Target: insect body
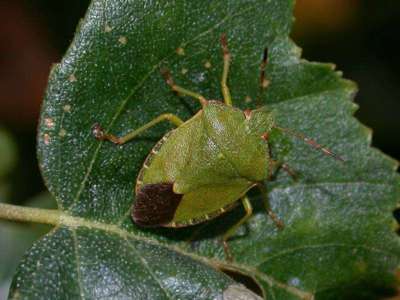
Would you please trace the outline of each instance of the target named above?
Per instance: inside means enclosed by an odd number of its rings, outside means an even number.
[[[153,149],[145,162],[137,180],[136,193],[137,197],[134,205],[133,218],[136,223],[142,225],[162,225],[171,227],[192,225],[211,218],[220,214],[229,208],[251,188],[268,177],[270,165],[269,153],[267,144],[261,137],[263,133],[269,132],[273,123],[271,113],[263,110],[252,111],[249,115],[245,115],[241,110],[216,101],[208,101],[200,111],[192,118],[164,137]],[[176,207],[171,215],[158,215],[153,213],[148,194],[159,194],[160,198],[157,209],[174,204]],[[162,192],[157,189],[159,183],[164,184]]]
[[[290,172],[287,166],[274,161],[270,154],[268,143],[268,134],[275,129],[290,133],[291,131],[277,127],[274,122],[273,113],[264,107],[250,111],[233,107],[227,83],[230,56],[224,35],[221,40],[224,56],[224,66],[221,84],[224,98],[224,102],[206,100],[203,96],[185,89],[175,84],[168,72],[164,72],[167,82],[176,93],[197,98],[203,108],[185,123],[173,114],[164,114],[143,126],[122,137],[104,133],[100,126],[96,124],[93,128],[94,135],[101,140],[109,140],[117,144],[123,144],[154,125],[166,119],[178,127],[166,134],[153,148],[145,161],[137,179],[135,191],[136,196],[132,211],[132,218],[137,225],[148,226],[181,227],[199,223],[218,216],[233,207],[240,199],[247,214],[236,224],[225,233],[223,240],[226,256],[230,257],[227,241],[235,232],[252,214],[252,207],[246,194],[253,186],[259,186],[264,193],[265,202],[268,213],[279,226],[283,225],[269,208],[266,195],[262,187],[262,182],[266,180],[281,166]],[[314,147],[322,149],[325,153],[341,159],[312,140],[295,133],[296,136],[301,138]],[[261,86],[265,87],[264,69],[267,63],[266,54],[261,66]]]

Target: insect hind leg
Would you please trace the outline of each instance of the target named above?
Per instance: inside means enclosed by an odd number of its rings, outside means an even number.
[[[243,224],[251,217],[253,210],[252,206],[248,197],[244,195],[241,199],[246,214],[223,235],[222,241],[224,249],[225,257],[226,255],[227,260],[232,261],[233,257],[232,256],[228,245],[227,240],[233,236],[241,225]]]
[[[284,228],[284,224],[277,216],[272,210],[270,205],[267,191],[265,187],[262,183],[259,183],[257,186],[259,189],[262,195],[265,209],[266,209],[268,215],[279,229],[283,229]]]
[[[271,166],[270,170],[269,179],[270,179],[281,169],[282,169],[291,177],[295,180],[299,179],[295,171],[287,164],[280,161],[272,160],[271,158]]]
[[[221,82],[221,87],[224,99],[225,104],[229,106],[232,106],[232,102],[230,92],[227,83],[231,57],[228,47],[227,39],[225,34],[222,34],[221,39],[221,44],[223,52],[223,64],[224,62],[223,68],[223,72]]]

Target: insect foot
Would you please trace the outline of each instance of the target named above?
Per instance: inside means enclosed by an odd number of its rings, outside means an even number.
[[[233,257],[230,250],[229,246],[226,240],[224,239],[222,239],[222,241],[225,257],[228,262],[232,262],[233,261]]]
[[[267,212],[269,216],[275,224],[276,226],[279,230],[283,230],[285,226],[283,222],[283,221],[280,220],[276,215],[276,214],[269,210],[267,210]]]
[[[121,144],[121,140],[117,137],[109,134],[105,134],[104,130],[100,125],[99,123],[95,123],[92,127],[92,133],[96,139],[102,141],[107,140],[114,143],[115,144]]]
[[[92,133],[95,137],[95,138],[100,140],[102,139],[104,135],[104,131],[102,127],[101,127],[99,123],[95,123],[92,127]]]

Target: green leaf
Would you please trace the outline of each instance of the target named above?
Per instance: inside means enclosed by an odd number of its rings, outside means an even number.
[[[38,154],[43,175],[62,212],[61,224],[43,239],[37,242],[22,262],[14,279],[11,297],[34,298],[60,298],[215,299],[235,289],[235,281],[220,271],[250,276],[258,285],[265,299],[334,299],[353,298],[373,299],[394,283],[394,273],[400,261],[400,245],[395,231],[397,226],[392,214],[398,203],[400,184],[396,173],[397,163],[370,146],[371,133],[351,116],[357,107],[351,102],[356,90],[354,84],[341,78],[332,65],[311,63],[300,59],[300,51],[288,38],[292,21],[293,2],[276,0],[200,1],[121,1],[93,1],[65,57],[52,70],[39,125]],[[263,210],[259,194],[252,192],[255,214],[229,243],[235,260],[231,263],[225,260],[219,238],[244,212],[239,208],[211,222],[194,227],[181,229],[143,229],[134,225],[129,217],[135,180],[142,163],[152,147],[171,127],[165,124],[152,128],[141,137],[123,146],[96,141],[91,132],[92,125],[98,121],[107,131],[121,135],[151,120],[162,113],[171,112],[187,120],[200,108],[195,101],[173,95],[160,74],[160,68],[167,67],[182,86],[201,93],[209,99],[221,99],[220,82],[222,61],[219,37],[226,32],[232,57],[229,82],[235,106],[256,108],[259,91],[259,68],[264,48],[269,47],[270,61],[266,73],[271,86],[258,100],[276,110],[278,125],[302,132],[343,156],[347,162],[342,164],[290,136],[278,134],[271,137],[272,150],[278,159],[286,162],[298,175],[297,181],[280,170],[274,180],[266,184],[273,210],[286,225],[279,231]]]

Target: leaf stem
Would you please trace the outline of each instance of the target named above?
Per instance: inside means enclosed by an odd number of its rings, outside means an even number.
[[[27,207],[20,206],[3,203],[0,203],[0,219],[5,219],[15,221],[30,222],[48,224],[54,225],[58,225],[60,221],[60,215],[61,215],[59,211],[54,209],[47,209]]]

